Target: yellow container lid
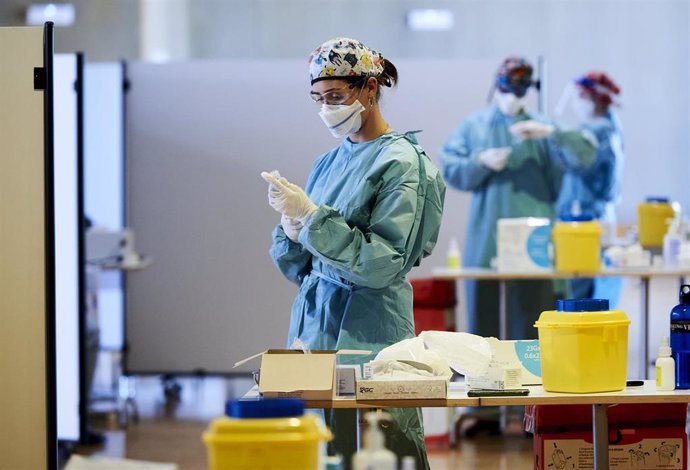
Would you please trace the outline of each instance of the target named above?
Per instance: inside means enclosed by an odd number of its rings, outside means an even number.
[[[580,328],[608,326],[622,326],[629,325],[630,321],[625,313],[619,310],[608,310],[610,302],[606,299],[564,299],[557,302],[557,310],[542,312],[538,321],[534,324],[537,328],[541,327],[550,328]]]
[[[577,221],[578,222],[560,222],[556,223],[553,229],[553,235],[577,235],[600,236],[602,232],[602,226],[596,221],[585,221],[581,222]]]
[[[269,418],[254,418],[250,419],[222,417],[212,421],[208,429],[203,435],[203,439],[206,443],[217,442],[235,443],[258,442],[271,443],[332,440],[332,434],[317,415],[307,413],[303,416],[295,417]]]
[[[614,310],[612,311],[586,312],[574,312],[548,311],[542,312],[538,320],[534,324],[537,328],[541,327],[552,328],[582,328],[607,326],[623,326],[631,323],[624,311]]]

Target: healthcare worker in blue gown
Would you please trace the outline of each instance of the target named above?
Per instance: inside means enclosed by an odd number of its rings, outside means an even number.
[[[570,105],[579,121],[579,129],[596,141],[596,160],[590,168],[573,169],[565,174],[562,189],[557,202],[558,215],[572,213],[574,208],[583,215],[590,216],[599,221],[607,230],[610,242],[615,236],[616,222],[615,206],[618,202],[623,164],[623,140],[620,122],[613,108],[621,91],[619,87],[605,72],[593,71],[576,78],[567,88],[559,108],[564,108],[566,104]],[[588,279],[576,279],[571,282],[572,296],[584,298],[595,296],[610,299],[614,305],[619,296],[622,283],[620,278],[597,278],[596,280]]]
[[[501,218],[530,217],[543,217],[553,220],[555,216],[555,207],[566,168],[592,165],[594,158],[594,146],[588,139],[582,139],[579,131],[562,132],[552,122],[525,109],[527,91],[533,86],[532,67],[525,59],[510,56],[502,64],[496,76],[492,105],[466,118],[451,135],[443,147],[441,157],[443,175],[447,183],[454,188],[472,193],[463,261],[464,266],[488,268],[497,251],[497,220]],[[564,296],[566,286],[562,281],[530,280],[508,282],[508,300],[509,339],[528,339],[537,337],[537,332],[533,325],[542,311],[553,309],[557,298]],[[498,336],[499,287],[496,281],[467,281],[466,286],[468,331],[483,336]]]
[[[275,174],[261,173],[269,183],[269,204],[283,216],[273,233],[273,244],[270,252],[275,264],[285,277],[300,287],[292,307],[288,346],[297,338],[313,349],[362,349],[376,352],[398,341],[415,336],[412,306],[412,289],[406,274],[433,250],[439,233],[445,192],[445,186],[439,171],[417,143],[413,134],[394,131],[383,118],[379,105],[381,88],[395,85],[398,77],[395,67],[379,53],[352,39],[336,38],[326,42],[314,51],[310,58],[311,97],[320,108],[319,115],[334,137],[344,140],[338,146],[319,157],[314,165],[304,190]],[[387,430],[388,446],[400,456],[411,455],[417,459],[417,469],[428,469],[420,408],[390,409],[394,421]],[[335,433],[334,450],[344,455],[347,469],[355,446],[355,419],[352,410],[326,411],[327,423]],[[356,362],[368,362],[373,356],[357,358]]]

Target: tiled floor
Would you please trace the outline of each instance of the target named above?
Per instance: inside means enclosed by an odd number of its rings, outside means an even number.
[[[226,399],[241,396],[251,385],[251,379],[245,378],[231,380],[216,378],[176,380],[181,387],[179,399],[166,399],[160,378],[147,377],[137,379],[131,390],[135,391],[135,401],[139,417],[138,422],[134,422],[130,414],[126,427],[114,426],[117,420],[96,420],[96,424],[105,429],[106,441],[104,446],[80,447],[77,453],[152,461],[177,463],[179,470],[205,470],[207,466],[205,447],[200,437],[210,421],[223,413],[223,407]],[[470,439],[461,439],[455,448],[428,449],[432,470],[461,469],[465,470],[494,469],[529,470],[532,464],[532,440],[524,435],[517,426],[511,426],[512,432],[505,436],[491,437],[486,436]],[[113,413],[99,415],[113,417]]]

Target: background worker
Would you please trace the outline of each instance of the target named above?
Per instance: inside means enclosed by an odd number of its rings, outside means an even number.
[[[582,139],[579,131],[561,131],[549,121],[526,110],[526,94],[533,85],[533,67],[524,58],[508,57],[501,65],[496,75],[494,86],[493,104],[467,117],[451,135],[442,149],[441,160],[444,178],[448,184],[457,189],[472,192],[472,197],[463,260],[464,266],[488,268],[497,251],[496,231],[498,218],[545,217],[553,220],[555,215],[555,203],[560,193],[565,168],[591,165],[594,159],[594,147],[590,141]],[[535,338],[536,334],[533,324],[543,310],[554,307],[557,297],[563,297],[564,283],[538,280],[510,282],[508,290],[509,339],[522,339]],[[498,336],[498,281],[466,281],[468,331],[483,336]]]
[[[604,72],[594,71],[578,77],[568,87],[556,112],[558,115],[568,101],[579,121],[578,128],[596,141],[596,160],[590,168],[571,168],[565,173],[562,189],[557,202],[557,214],[568,214],[575,210],[598,220],[607,229],[609,241],[615,239],[617,220],[615,209],[620,193],[620,186],[624,157],[621,125],[613,107],[621,91],[618,85]],[[605,298],[617,299],[621,286],[620,279],[576,279],[571,282],[572,296],[580,298],[592,297],[595,283],[606,290]]]
[[[394,131],[382,116],[379,104],[382,86],[390,87],[398,82],[397,68],[379,53],[352,39],[336,38],[326,42],[313,52],[309,61],[311,97],[320,108],[320,116],[333,136],[344,141],[318,158],[307,181],[306,191],[282,178],[262,173],[269,184],[269,205],[282,214],[281,223],[273,232],[272,259],[285,277],[300,287],[292,308],[288,345],[298,339],[312,349],[366,349],[376,353],[385,347],[415,335],[412,307],[412,289],[406,274],[433,250],[438,236],[446,187],[438,170],[417,143],[414,134]],[[420,408],[388,409],[394,421],[387,431],[388,445],[399,456],[414,455],[418,469],[428,469]],[[326,414],[327,423],[335,435],[335,451],[342,454],[347,469],[356,446],[355,416],[353,410],[332,410]],[[371,359],[358,357],[357,363]]]

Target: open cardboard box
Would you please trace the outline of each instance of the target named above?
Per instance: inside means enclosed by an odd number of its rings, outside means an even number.
[[[301,398],[307,400],[328,400],[334,398],[337,390],[336,383],[336,357],[340,355],[369,355],[371,351],[357,350],[313,350],[306,354],[300,350],[278,349],[270,349],[237,362],[233,367],[237,367],[255,358],[261,356],[259,391],[265,398],[288,397]]]

